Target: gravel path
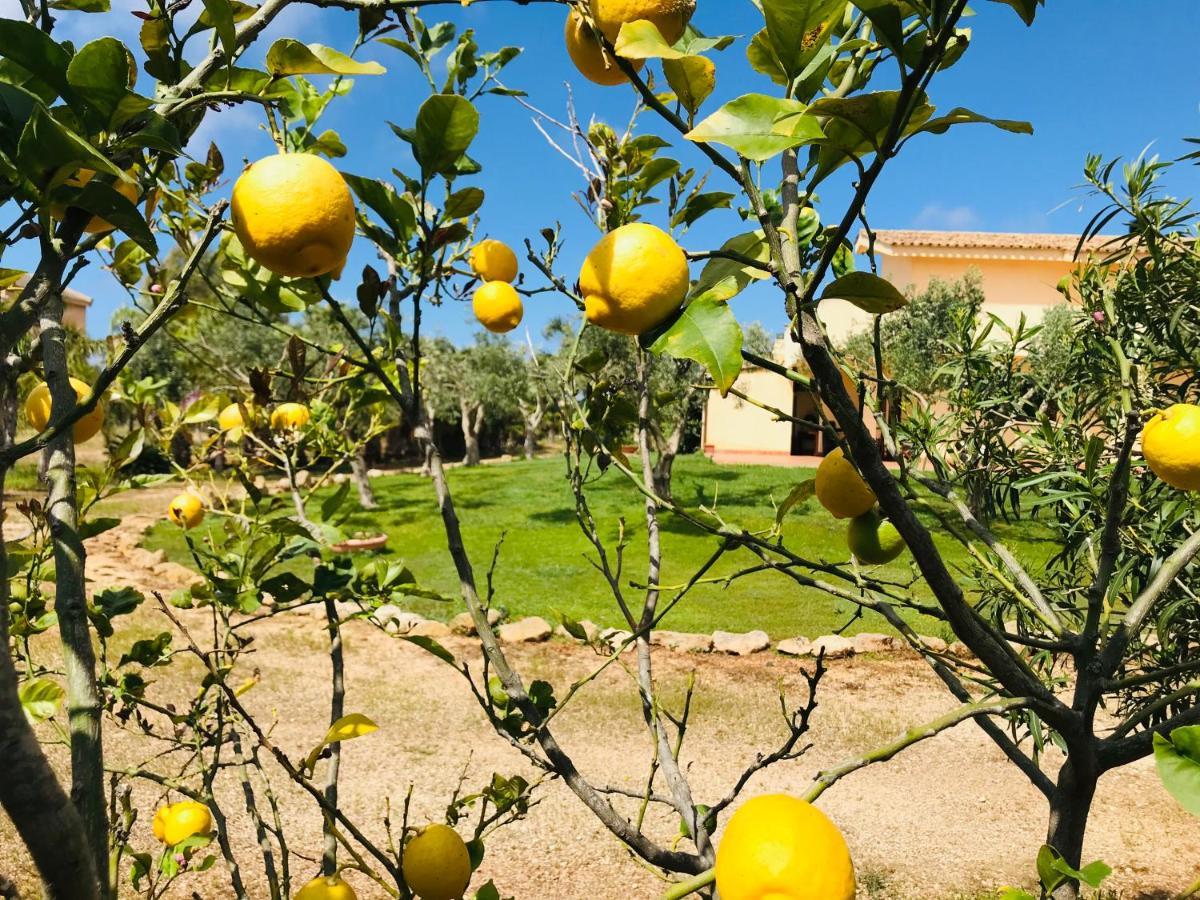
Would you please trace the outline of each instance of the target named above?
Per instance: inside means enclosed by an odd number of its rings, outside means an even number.
[[[1003,884],[1027,883],[1046,819],[1045,803],[972,724],[965,724],[886,763],[859,773],[826,793],[819,804],[844,828],[856,860],[862,898],[975,898]],[[460,676],[420,648],[357,621],[346,626],[347,710],[366,713],[380,724],[379,732],[343,746],[341,805],[371,835],[382,839],[385,802],[391,798],[394,819],[411,784],[414,820],[440,818],[461,772],[468,790],[498,773],[533,775],[523,757],[491,732]],[[543,786],[527,819],[491,837],[475,886],[493,877],[505,896],[525,900],[623,900],[657,897],[663,884],[631,859],[568,790],[556,782]],[[758,751],[775,747],[784,733],[778,705],[779,685],[796,701],[803,697],[802,663],[767,653],[748,658],[690,657],[655,651],[665,699],[678,702],[690,671],[698,674],[693,716],[683,754],[699,802],[718,799]],[[884,742],[908,725],[930,719],[954,704],[916,660],[855,658],[833,662],[822,684],[807,755],[755,777],[747,792],[802,791],[819,769]],[[1191,882],[1200,868],[1200,827],[1164,793],[1148,760],[1106,777],[1101,784],[1086,854],[1115,866],[1114,884],[1125,898],[1164,898]],[[292,759],[300,758],[322,736],[327,715],[326,636],[321,619],[298,614],[254,627],[252,663],[262,680],[244,699]],[[637,790],[644,783],[650,752],[632,682],[614,665],[556,719],[556,733],[581,770],[595,781]],[[182,575],[138,554],[130,545],[147,520],[132,518],[88,544],[95,579],[172,590]],[[527,678],[550,680],[559,696],[597,664],[593,653],[577,646],[556,642],[512,650],[512,659]],[[275,773],[291,841],[293,878],[310,878],[320,851],[320,819],[312,803]],[[222,780],[217,791],[253,897],[265,896],[257,854],[236,782]],[[0,873],[17,878],[27,896],[37,895],[9,823],[0,819]],[[228,881],[211,872],[182,879],[174,896],[226,897]],[[143,739],[109,730],[108,764],[129,765],[147,748]],[[150,692],[161,703],[190,694],[194,668],[161,676]],[[658,840],[670,841],[679,824],[672,816],[654,814],[647,828]],[[452,637],[445,646],[477,667],[477,649],[471,640]],[[159,795],[142,786],[133,797],[146,823]],[[134,620],[148,632],[165,624],[149,610]],[[360,877],[353,881],[363,899],[381,895]],[[147,824],[139,824],[134,840],[151,850]],[[632,817],[636,803],[621,807]]]

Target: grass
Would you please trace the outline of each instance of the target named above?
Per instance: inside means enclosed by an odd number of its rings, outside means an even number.
[[[33,491],[41,489],[38,480],[38,467],[36,463],[24,462],[19,462],[10,469],[5,480],[5,489],[9,491]]]
[[[560,614],[609,626],[622,625],[620,613],[601,575],[588,560],[595,556],[577,524],[564,464],[559,458],[451,469],[450,484],[481,590],[497,543],[503,538],[494,580],[497,604],[514,616],[541,615],[553,623]],[[824,635],[847,624],[855,607],[817,590],[800,587],[779,572],[759,572],[728,584],[701,584],[663,620],[663,628],[693,632],[765,630],[774,638]],[[448,554],[431,483],[415,474],[380,477],[374,485],[380,508],[374,512],[354,511],[346,530],[385,531],[390,535],[388,556],[405,560],[423,585],[457,597],[458,581]],[[812,475],[811,471],[761,466],[719,466],[698,455],[678,459],[673,487],[676,499],[688,509],[714,505],[724,520],[753,530],[769,528],[775,519],[772,501],[781,502],[797,482]],[[637,603],[637,591],[628,582],[644,581],[647,563],[645,518],[640,494],[618,473],[612,470],[588,488],[592,512],[605,538],[614,542],[623,518],[627,543],[623,581],[631,603]],[[792,511],[784,525],[788,545],[808,558],[845,562],[844,523],[833,519],[812,499]],[[714,552],[715,539],[674,516],[663,516],[663,585],[676,586],[688,578]],[[1021,558],[1045,560],[1051,549],[1029,526],[999,526],[998,531]],[[145,545],[166,550],[171,558],[187,562],[181,533],[165,523],[149,532]],[[745,550],[724,557],[711,573],[722,577],[754,564],[755,559]],[[934,532],[949,564],[967,566],[967,554],[951,537]],[[414,600],[414,611],[447,620],[463,606]],[[870,613],[850,624],[847,633],[890,630],[880,616]],[[932,618],[909,616],[921,632],[947,638],[950,632]],[[911,559],[907,554],[880,571],[891,579],[908,579]],[[929,597],[922,584],[916,593]]]

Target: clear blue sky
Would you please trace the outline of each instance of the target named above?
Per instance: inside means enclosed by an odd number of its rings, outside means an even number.
[[[1050,0],[1033,27],[1027,29],[1007,6],[979,0],[976,16],[964,23],[973,29],[972,47],[960,63],[934,81],[930,99],[943,111],[961,105],[995,117],[1026,119],[1034,124],[1034,137],[1013,135],[985,126],[961,126],[947,135],[918,138],[889,167],[869,202],[874,227],[1071,232],[1080,229],[1090,216],[1078,186],[1086,152],[1133,157],[1148,145],[1166,158],[1184,153],[1183,137],[1200,135],[1200,94],[1192,49],[1200,44],[1200,19],[1193,0]],[[515,246],[559,220],[568,239],[561,268],[571,279],[596,234],[569,194],[581,186],[577,172],[546,145],[523,108],[507,97],[488,97],[481,100],[482,129],[471,153],[485,168],[472,182],[486,189],[482,230]],[[427,22],[448,19],[475,30],[483,50],[513,43],[526,51],[503,75],[506,84],[528,91],[530,102],[556,116],[564,111],[567,80],[573,87],[579,116],[624,124],[631,106],[632,88],[598,88],[578,77],[562,47],[562,7],[489,2],[463,9],[453,5],[426,10]],[[411,151],[393,135],[386,122],[410,125],[428,88],[412,63],[400,53],[380,44],[359,54],[388,66],[387,76],[358,79],[350,96],[335,105],[323,124],[340,132],[351,153],[335,164],[357,174],[387,177],[393,166],[412,171]],[[740,40],[718,55],[718,89],[705,111],[746,92],[773,89],[745,63],[745,45],[760,19],[748,0],[700,0],[695,23],[705,34],[737,34]],[[201,155],[209,139],[218,142],[232,176],[242,161],[274,152],[256,108],[212,113],[191,149]],[[285,35],[349,50],[356,30],[354,14],[298,5],[279,18],[243,64],[260,61],[271,40]],[[108,32],[137,45],[133,0],[113,0],[113,13],[102,17],[62,12],[59,36],[81,41]],[[96,299],[88,324],[93,335],[104,335],[123,295],[97,266],[78,277],[76,286]],[[733,213],[717,212],[679,239],[690,250],[713,248],[747,227]],[[734,300],[740,318],[780,330],[784,324],[777,294],[761,289]],[[476,329],[467,305],[444,308],[430,317],[432,329],[463,342]],[[565,302],[545,294],[528,301],[526,322],[536,340],[547,319],[570,310]],[[698,165],[702,157],[647,115],[642,122],[677,145],[669,154]],[[847,195],[845,184],[825,187],[820,207],[828,220],[839,215]],[[1171,179],[1175,193],[1191,196],[1200,180],[1196,167],[1180,166]],[[347,270],[351,278],[372,257],[363,240],[358,241]],[[0,14],[15,15],[17,0],[0,0]],[[5,266],[26,263],[16,253],[5,256]],[[717,172],[710,188],[725,189]]]

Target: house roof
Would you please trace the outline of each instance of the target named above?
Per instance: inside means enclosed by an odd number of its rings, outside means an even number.
[[[875,230],[875,249],[877,253],[899,256],[1002,257],[1072,259],[1079,242],[1079,235],[1069,234],[980,232],[917,230]],[[1096,236],[1085,242],[1084,250],[1099,250],[1112,240],[1112,236]],[[866,252],[870,243],[866,230],[861,230],[857,236],[855,250],[859,253]]]

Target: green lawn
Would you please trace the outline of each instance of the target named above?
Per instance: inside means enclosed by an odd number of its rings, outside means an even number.
[[[590,619],[605,627],[621,625],[619,612],[601,576],[588,561],[590,549],[576,521],[564,464],[560,458],[453,469],[448,477],[481,590],[496,542],[504,535],[495,581],[497,602],[513,616],[542,615],[553,622],[559,612],[575,619]],[[701,585],[667,616],[662,627],[685,631],[765,629],[773,638],[820,635],[841,627],[853,612],[851,605],[813,589],[801,588],[780,573],[761,572],[724,585]],[[373,513],[354,512],[348,530],[386,531],[391,537],[388,553],[403,559],[424,585],[457,597],[459,585],[448,555],[431,482],[414,474],[377,479],[374,486],[381,507]],[[781,502],[796,482],[812,475],[811,471],[760,466],[717,466],[700,455],[680,458],[675,469],[674,495],[685,507],[714,506],[725,520],[753,530],[769,527],[774,517],[772,501]],[[589,488],[592,512],[606,536],[614,539],[623,516],[627,541],[624,582],[644,581],[646,572],[645,523],[640,496],[620,474],[612,470]],[[845,527],[811,500],[789,514],[785,530],[789,545],[809,558],[841,562],[847,558],[843,536]],[[715,548],[715,540],[675,517],[663,518],[663,584],[674,585],[689,577]],[[1028,538],[1031,528],[999,527],[1000,533],[1024,559],[1043,560],[1052,551],[1048,544]],[[181,533],[165,523],[149,533],[146,544],[186,563]],[[753,564],[754,558],[744,550],[724,558],[712,573],[722,576]],[[463,607],[418,600],[413,610],[447,620]],[[851,625],[848,633],[889,630],[881,618],[871,613]],[[937,536],[950,564],[966,563],[966,553],[949,537]],[[890,578],[903,579],[910,573],[908,555],[883,569]],[[923,633],[950,637],[938,621],[915,617]],[[628,588],[631,602],[637,603],[637,590]]]
[[[34,491],[40,488],[37,477],[38,467],[36,462],[23,462],[18,463],[11,468],[5,480],[5,489],[12,491]]]

